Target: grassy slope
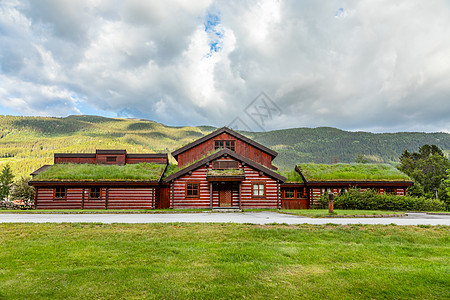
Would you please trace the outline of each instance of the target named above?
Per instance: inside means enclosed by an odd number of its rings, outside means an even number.
[[[191,142],[210,132],[210,128],[187,127],[179,128],[168,127],[151,121],[130,119],[115,119],[92,116],[72,116],[65,118],[49,118],[0,116],[0,165],[10,162],[15,176],[22,176],[27,175],[42,165],[53,163],[53,152],[69,152],[93,153],[97,149],[125,149],[130,153],[168,153],[181,146]]]
[[[425,144],[435,144],[444,150],[449,150],[445,153],[450,153],[450,134],[444,133],[423,133],[413,132],[387,133],[379,134],[364,132],[350,132],[328,127],[321,127],[317,128],[298,128],[264,132],[248,135],[264,145],[277,151],[279,154],[274,161],[275,164],[282,167],[287,166],[294,166],[295,164],[312,162],[319,163],[352,162],[356,161],[358,155],[363,155],[367,161],[377,163],[392,163],[398,162],[398,158],[405,149],[412,151],[418,151],[419,147]]]
[[[193,127],[170,127],[147,120],[127,119],[116,119],[93,116],[71,116],[63,118],[19,117],[0,116],[0,166],[5,163],[10,163],[16,176],[26,175],[44,164],[53,164],[53,152],[93,152],[97,149],[125,149],[130,153],[153,153],[157,152],[168,153],[211,132],[215,129],[209,126]],[[378,134],[359,132],[348,132],[332,128],[298,128],[276,131],[243,134],[279,152],[279,156],[273,162],[282,169],[292,170],[295,164],[306,162],[330,163],[336,160],[344,162],[353,162],[358,154],[364,154],[367,159],[377,162],[394,162],[404,150],[417,151],[422,144],[436,144],[449,153],[450,149],[450,135],[443,133],[412,133]]]
[[[23,299],[110,298],[191,299],[229,299],[233,298],[272,299],[312,298],[320,299],[449,299],[449,227],[363,226],[317,226],[311,225],[289,226],[268,226],[223,224],[0,224],[2,235],[0,242],[0,298]]]

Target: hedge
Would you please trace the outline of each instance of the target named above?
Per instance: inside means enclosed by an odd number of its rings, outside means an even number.
[[[404,196],[398,196],[386,194],[379,194],[375,191],[370,189],[362,192],[357,189],[350,189],[349,191],[335,197],[334,202],[334,208],[339,209],[377,210],[388,210],[411,211],[441,211],[445,210],[445,203],[439,200],[422,197]],[[324,208],[328,207],[328,195],[322,195],[318,202],[314,204],[314,208]]]

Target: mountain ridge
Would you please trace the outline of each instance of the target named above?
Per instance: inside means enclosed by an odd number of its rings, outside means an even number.
[[[216,127],[206,125],[200,126],[168,126],[151,120],[114,118],[91,115],[73,115],[61,118],[51,117],[25,117],[0,115],[0,166],[10,162],[14,173],[19,176],[27,175],[39,166],[53,162],[53,152],[93,152],[97,149],[110,149],[114,148],[127,149],[128,153],[147,152],[158,152],[169,153],[217,129]],[[415,151],[424,144],[436,144],[448,155],[450,151],[450,134],[446,133],[401,132],[395,133],[375,133],[360,131],[353,132],[331,127],[306,128],[302,127],[260,132],[249,132],[241,131],[240,133],[278,152],[274,162],[280,169],[292,169],[295,164],[311,162],[321,163],[352,162],[356,161],[395,164],[404,150]],[[176,163],[172,157],[171,162]]]

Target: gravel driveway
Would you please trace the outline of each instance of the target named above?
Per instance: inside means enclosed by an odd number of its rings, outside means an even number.
[[[330,223],[337,224],[386,224],[409,225],[450,225],[450,215],[433,215],[422,213],[408,213],[406,217],[366,218],[311,218],[291,215],[268,211],[266,212],[215,213],[210,212],[192,213],[137,214],[0,214],[0,223],[76,223],[80,222],[85,223],[174,223],[178,222],[183,223],[235,223],[268,224],[272,223],[283,224],[326,224]]]

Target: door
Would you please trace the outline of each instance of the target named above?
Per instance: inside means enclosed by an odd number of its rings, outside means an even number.
[[[232,194],[231,185],[227,184],[225,184],[219,186],[219,206],[222,207],[231,207],[232,201]]]

